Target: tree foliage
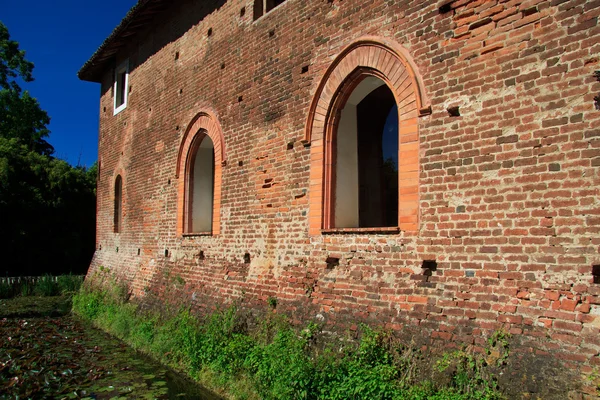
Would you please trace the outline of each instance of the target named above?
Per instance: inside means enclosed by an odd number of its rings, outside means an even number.
[[[7,29],[0,21],[0,249],[2,256],[0,275],[36,275],[47,273],[82,272],[86,270],[94,247],[96,168],[73,167],[66,162],[52,156],[54,150],[46,140],[50,132],[47,127],[51,119],[36,100],[20,87],[19,80],[25,83],[32,81],[33,64],[25,59],[25,55],[16,41],[11,40]]]

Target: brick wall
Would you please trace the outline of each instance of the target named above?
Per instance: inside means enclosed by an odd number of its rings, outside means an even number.
[[[593,103],[600,87],[593,74],[600,66],[600,1],[492,1],[458,0],[445,4],[436,1],[290,0],[253,23],[251,0],[215,1],[185,1],[172,6],[118,56],[114,65],[129,57],[131,69],[128,107],[113,116],[112,70],[104,74],[100,110],[97,250],[89,274],[103,265],[127,281],[139,302],[161,299],[191,304],[200,311],[241,298],[250,306],[264,306],[270,296],[278,299],[277,308],[301,323],[319,317],[329,329],[354,329],[360,320],[456,345],[481,346],[491,332],[503,328],[517,336],[527,355],[545,357],[589,374],[600,362],[600,285],[593,283],[592,266],[600,263],[600,114]],[[406,51],[431,111],[418,115],[418,224],[399,233],[321,233],[311,227],[311,170],[315,176],[314,142],[305,141],[311,104],[329,67],[350,44],[362,37],[374,37]],[[177,175],[178,156],[187,130],[201,112],[213,114],[222,128],[225,158],[222,169],[219,235],[183,237],[180,233],[181,180]],[[114,179],[119,173],[123,178],[123,232],[113,233]],[[422,262],[435,260],[437,267],[429,276]]]

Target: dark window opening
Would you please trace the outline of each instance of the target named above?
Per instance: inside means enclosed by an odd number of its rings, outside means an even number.
[[[370,76],[360,82],[349,97],[341,113],[334,141],[335,156],[334,160],[333,219],[334,228],[359,228],[398,227],[398,113],[393,93],[381,79]]]
[[[593,283],[597,284],[600,283],[600,265],[593,265],[592,268]]]
[[[276,7],[283,3],[286,0],[255,0],[254,5],[253,16],[254,20],[256,20]]]
[[[203,133],[199,134],[200,139],[194,142],[190,151],[193,151],[188,167],[187,214],[187,227],[186,231],[189,233],[204,233],[212,231],[214,188],[214,146],[210,137]]]
[[[120,175],[118,175],[115,181],[114,196],[114,232],[117,233],[121,232],[122,216],[122,179]]]
[[[126,83],[126,73],[124,70],[123,72],[119,72],[117,75],[116,98],[116,107],[118,107],[122,106],[125,102],[125,97],[126,89],[125,91]]]

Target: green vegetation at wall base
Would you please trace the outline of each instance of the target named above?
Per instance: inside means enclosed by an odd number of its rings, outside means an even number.
[[[417,400],[502,399],[492,375],[487,372],[486,357],[461,351],[446,354],[434,363],[429,377],[419,366],[424,357],[418,350],[402,345],[390,332],[363,327],[360,341],[335,340],[325,345],[316,345],[320,335],[318,326],[312,322],[303,330],[294,329],[282,315],[270,311],[260,320],[250,325],[235,306],[214,313],[201,321],[184,309],[168,317],[157,313],[143,312],[134,304],[127,301],[126,290],[101,291],[85,288],[73,297],[73,309],[76,314],[123,340],[135,348],[146,353],[200,381],[204,385],[231,398],[240,399],[413,399]],[[502,335],[490,341],[490,345],[506,345]],[[445,373],[446,379],[435,380],[435,373]]]

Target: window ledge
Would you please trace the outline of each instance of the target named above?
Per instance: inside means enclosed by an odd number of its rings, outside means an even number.
[[[340,228],[322,229],[321,232],[323,234],[358,234],[362,233],[369,234],[395,234],[400,233],[400,227],[384,227],[368,228],[364,227],[362,228]]]
[[[181,236],[186,237],[190,237],[207,236],[212,236],[212,232],[196,232],[192,233],[185,233]]]

